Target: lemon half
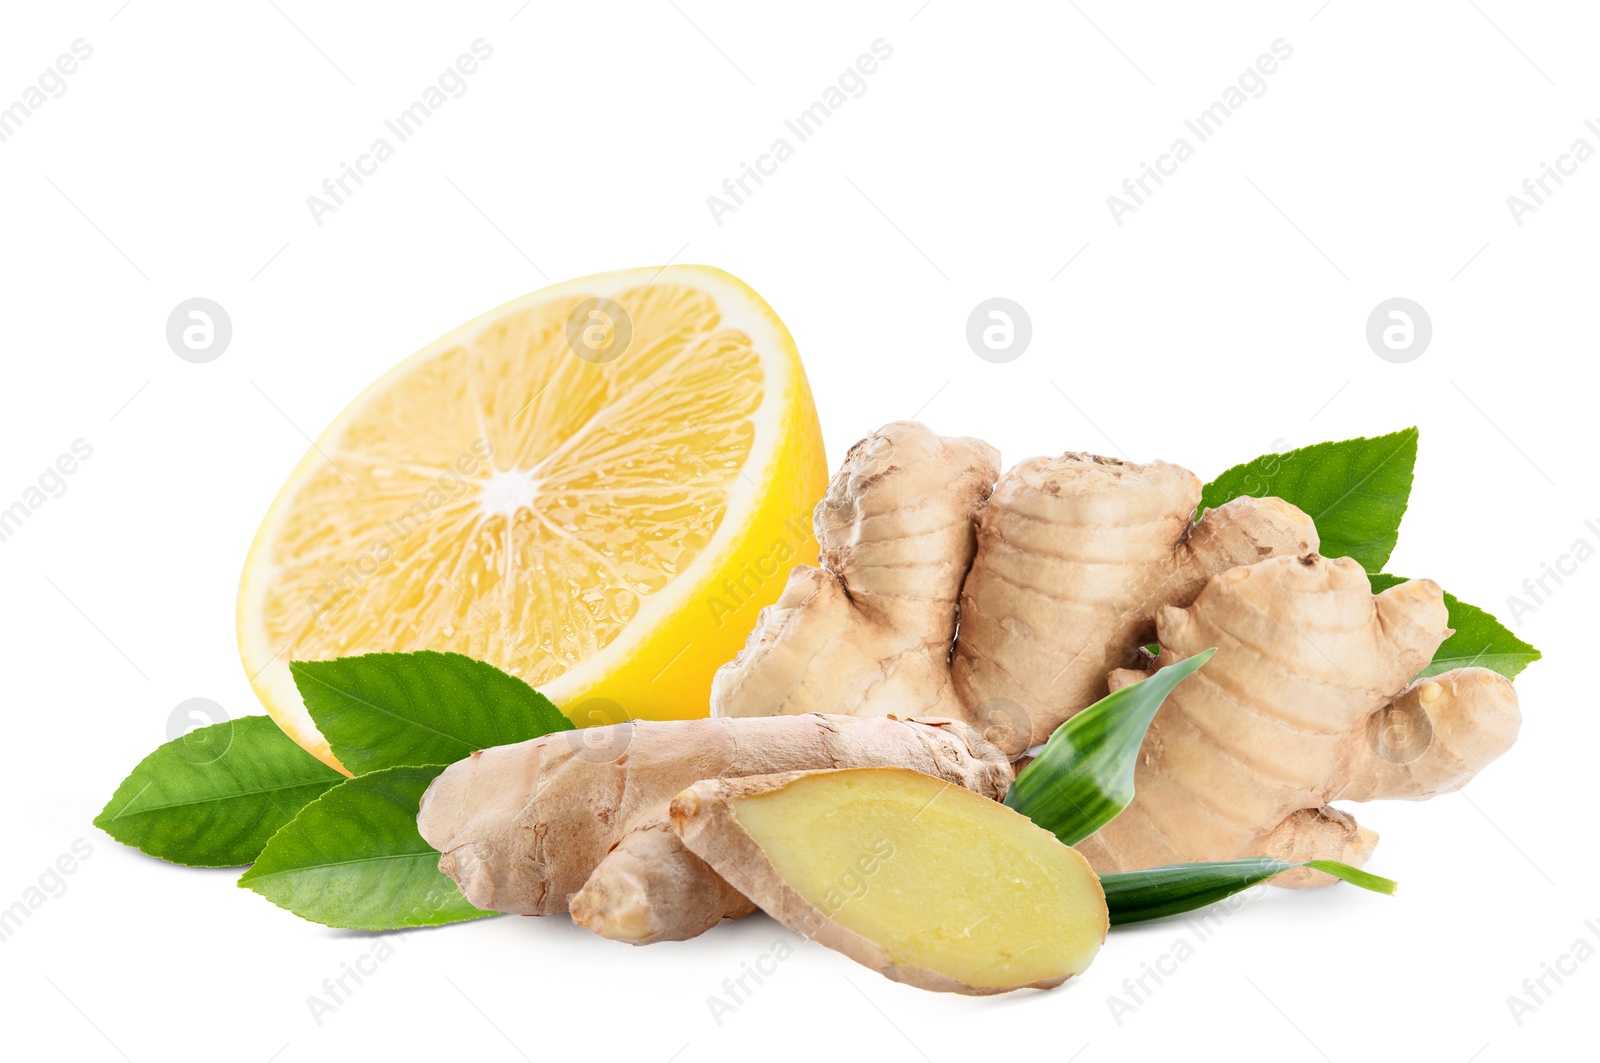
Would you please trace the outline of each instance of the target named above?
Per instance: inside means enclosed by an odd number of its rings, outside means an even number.
[[[809,514],[827,486],[827,468],[816,412],[793,339],[766,301],[737,278],[705,265],[615,272],[559,284],[505,304],[430,344],[372,384],[321,434],[274,500],[252,544],[242,576],[237,617],[241,656],[256,693],[282,729],[321,760],[340,767],[303,705],[289,671],[290,660],[427,649],[455,651],[487,661],[540,689],[580,724],[706,716],[712,673],[740,649],[760,607],[777,599],[790,568],[817,558]]]

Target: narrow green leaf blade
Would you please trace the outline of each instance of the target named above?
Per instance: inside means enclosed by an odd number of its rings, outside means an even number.
[[[1398,891],[1398,882],[1365,871],[1361,869],[1341,862],[1330,860],[1314,860],[1308,862],[1303,866],[1329,874],[1347,883],[1369,891],[1392,896]]]
[[[289,667],[309,713],[341,763],[356,775],[394,766],[451,763],[481,749],[522,741],[575,726],[557,707],[522,680],[488,664],[460,654],[424,651],[409,653],[380,653],[318,661],[294,661]]]
[[[1116,817],[1134,797],[1134,770],[1142,740],[1157,710],[1177,684],[1204,664],[1215,651],[1209,650],[1158,670],[1149,677],[1113,693],[1063,723],[1049,738],[1041,754],[1018,775],[1004,802],[1071,846],[1086,838]]]
[[[1280,454],[1265,455],[1225,471],[1203,488],[1200,512],[1241,496],[1274,496],[1296,505],[1314,520],[1321,542],[1320,553],[1327,557],[1352,556],[1369,572],[1380,572],[1396,545],[1400,523],[1408,504],[1418,446],[1419,431],[1414,426],[1388,435],[1315,444]]]
[[[387,768],[344,781],[304,808],[296,818],[274,835],[251,868],[240,877],[239,885],[308,920],[338,928],[380,930],[437,925],[494,915],[471,906],[448,877],[438,870],[439,855],[418,833],[416,822],[421,796],[444,765]]]
[[[1435,675],[1454,668],[1476,666],[1488,668],[1513,679],[1529,664],[1542,658],[1538,650],[1512,633],[1491,614],[1480,608],[1464,602],[1445,591],[1444,600],[1448,610],[1450,627],[1456,631],[1437,650],[1431,663],[1419,674],[1418,678]],[[1374,594],[1406,581],[1408,578],[1385,573],[1370,574]]]
[[[1302,864],[1282,862],[1264,856],[1224,862],[1179,864],[1100,876],[1113,926],[1157,919],[1205,907],[1297,867],[1310,867],[1372,892],[1392,895],[1398,887],[1396,882],[1332,860],[1316,860]]]
[[[94,823],[116,840],[155,857],[188,866],[213,867],[238,866],[252,862],[271,836],[305,805],[345,778],[304,751],[266,716],[249,716],[204,727],[163,745],[141,761],[117,789]]]

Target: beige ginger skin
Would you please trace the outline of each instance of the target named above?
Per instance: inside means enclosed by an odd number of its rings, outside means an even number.
[[[917,424],[895,423],[855,444],[814,513],[822,567],[796,566],[777,602],[763,611],[737,660],[719,671],[712,687],[712,713],[724,717],[767,716],[821,711],[858,716],[947,717],[974,721],[955,693],[949,661],[956,630],[959,597],[978,545],[972,516],[988,498],[999,473],[999,452],[981,440],[939,437]]]
[[[1521,720],[1511,681],[1487,668],[1461,668],[1410,683],[1450,632],[1441,590],[1432,580],[1412,580],[1374,596],[1365,572],[1353,559],[1279,557],[1221,573],[1188,608],[1166,607],[1157,615],[1161,667],[1214,646],[1218,653],[1170,695],[1147,733],[1135,772],[1135,800],[1116,820],[1078,846],[1101,873],[1198,860],[1225,860],[1261,855],[1295,863],[1321,858],[1361,864],[1378,837],[1329,803],[1336,800],[1423,799],[1456,789],[1512,745]],[[1326,884],[1331,877],[1298,869],[1273,880],[1283,886]],[[1113,688],[1136,682],[1146,673],[1127,669],[1110,677]]]
[[[1202,491],[1196,476],[1164,461],[1141,465],[1080,453],[1026,460],[999,477],[993,448],[971,439],[941,439],[920,425],[894,422],[853,447],[815,514],[823,567],[795,569],[782,599],[763,614],[742,653],[719,672],[713,687],[713,714],[740,718],[827,709],[859,715],[936,713],[966,720],[1015,757],[1047,738],[1062,721],[1150,670],[1216,646],[1216,656],[1168,699],[1143,745],[1133,806],[1082,847],[1100,872],[1261,855],[1297,862],[1317,858],[1362,862],[1377,839],[1330,801],[1421,797],[1456,788],[1511,745],[1519,716],[1510,681],[1487,669],[1466,667],[1411,684],[1449,632],[1441,590],[1430,581],[1411,581],[1375,597],[1358,563],[1324,559],[1312,519],[1278,498],[1238,498],[1191,520]],[[1333,879],[1310,871],[1275,879],[1280,884],[1322,884]],[[1156,663],[1141,648],[1154,640],[1163,648]]]
[[[997,452],[978,440],[938,437],[921,425],[897,421],[853,446],[815,514],[822,567],[796,567],[779,601],[763,613],[740,655],[718,672],[712,691],[712,714],[731,718],[823,710],[854,715],[947,716],[967,721],[1014,755],[1045,740],[1061,722],[1108,693],[1107,672],[1136,663],[1140,647],[1154,639],[1154,613],[1165,604],[1189,604],[1214,573],[1270,556],[1312,552],[1318,544],[1311,519],[1278,499],[1239,498],[1192,522],[1202,483],[1189,471],[1160,461],[1143,466],[1085,454],[1029,459],[999,477]]]

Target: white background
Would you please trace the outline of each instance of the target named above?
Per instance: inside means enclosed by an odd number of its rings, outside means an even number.
[[[246,546],[268,502],[313,435],[364,385],[405,354],[488,307],[552,280],[672,259],[722,265],[764,293],[798,337],[835,465],[849,443],[884,421],[915,416],[942,432],[987,437],[1009,458],[1073,449],[1182,462],[1205,477],[1271,448],[1421,426],[1417,484],[1392,571],[1427,577],[1507,618],[1507,599],[1581,537],[1600,542],[1593,456],[1594,257],[1600,160],[1584,165],[1519,227],[1505,200],[1600,117],[1593,9],[1489,0],[1206,5],[835,4],[779,11],[707,0],[626,4],[221,4],[103,0],[6,7],[0,32],[0,102],[14,99],[80,37],[94,54],[0,149],[0,297],[5,323],[0,411],[0,504],[9,505],[80,437],[94,454],[1,550],[6,756],[0,908],[18,899],[80,837],[93,851],[0,950],[5,1036],[30,1058],[291,1060],[468,1054],[475,1059],[969,1058],[991,1052],[1090,1062],[1184,1051],[1198,1058],[1506,1060],[1590,1056],[1600,962],[1586,962],[1518,1025],[1506,1001],[1600,920],[1588,787],[1599,737],[1590,667],[1600,563],[1586,563],[1516,627],[1548,655],[1517,682],[1526,720],[1519,745],[1459,796],[1358,810],[1384,837],[1369,867],[1404,881],[1395,900],[1339,888],[1253,898],[1119,1024],[1107,999],[1194,930],[1179,922],[1115,931],[1091,972],[1058,991],[966,1000],[901,987],[808,944],[719,1025],[706,1002],[784,933],[758,916],[686,943],[629,950],[556,920],[502,918],[402,936],[375,976],[318,1025],[305,1001],[376,941],[299,922],[219,873],[170,868],[117,845],[88,823],[129,767],[165,738],[168,715],[184,698],[211,697],[236,715],[258,711],[234,651],[233,593]],[[479,37],[494,57],[343,206],[316,225],[305,201]],[[1294,55],[1145,205],[1115,224],[1105,202],[1281,37]],[[716,223],[705,202],[880,37],[894,56],[742,206]],[[233,318],[232,346],[210,365],[179,361],[163,337],[168,311],[194,295],[218,300]],[[1434,321],[1433,344],[1409,365],[1380,361],[1363,338],[1371,308],[1396,295],[1420,301]],[[980,361],[963,338],[971,307],[999,294],[1028,308],[1033,344],[1009,365]]]

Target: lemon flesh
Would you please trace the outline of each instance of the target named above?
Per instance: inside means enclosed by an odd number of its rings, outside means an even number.
[[[252,545],[241,582],[237,621],[242,660],[261,701],[285,731],[322,760],[339,765],[305,710],[289,672],[288,661],[425,649],[455,651],[487,661],[532,683],[582,725],[706,716],[712,673],[741,647],[759,609],[777,598],[790,568],[817,558],[809,513],[826,486],[827,469],[815,410],[792,337],[760,296],[731,275],[702,265],[610,273],[569,282],[509,302],[431,344],[376,381],[325,430],[279,492]]]

